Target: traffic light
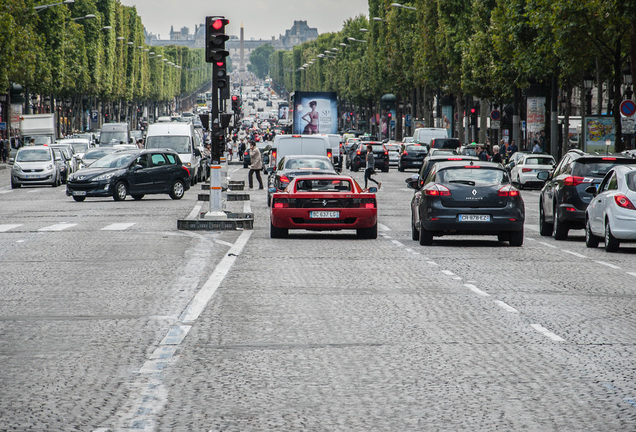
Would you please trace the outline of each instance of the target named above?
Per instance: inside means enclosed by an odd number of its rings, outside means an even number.
[[[236,114],[240,112],[241,108],[241,100],[239,96],[238,95],[235,95],[231,96],[232,107],[232,111]]]
[[[11,83],[10,86],[10,98],[12,103],[17,103],[15,104],[24,103],[25,100],[23,92],[23,88],[21,84]]]
[[[225,57],[229,56],[229,52],[225,50],[225,43],[229,38],[229,36],[225,34],[225,27],[230,21],[222,17],[206,17],[206,62],[213,63],[220,61],[225,61]]]
[[[476,126],[478,125],[478,119],[480,107],[479,103],[478,102],[473,105],[470,110],[471,114],[472,124]]]
[[[225,139],[224,135],[223,130],[218,127],[218,124],[213,126],[211,148],[211,158],[213,163],[219,163],[220,159],[223,154],[225,147]]]

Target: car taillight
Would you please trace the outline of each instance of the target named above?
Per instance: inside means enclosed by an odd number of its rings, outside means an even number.
[[[446,160],[453,161],[459,161],[463,159],[461,158],[449,158]]]
[[[408,153],[409,152],[405,151],[404,150],[403,155],[407,156],[405,155],[408,155]]]
[[[583,177],[573,176],[567,176],[563,181],[564,185],[567,186],[576,186],[584,182],[585,179]]]
[[[602,160],[607,161],[614,161],[617,159],[614,157],[603,157]]]
[[[369,209],[375,208],[375,204],[371,202],[367,203],[364,203],[364,208]]]
[[[464,166],[464,168],[471,168],[469,169],[477,168],[481,168],[481,166],[473,165],[466,165],[468,166]]]
[[[385,151],[384,154],[386,156],[388,156],[388,151]]]
[[[246,150],[244,153],[245,156],[249,156],[249,151]]]
[[[429,184],[424,188],[424,192],[426,196],[451,196],[451,194],[450,190],[446,187],[442,185],[438,184]]]
[[[281,183],[289,183],[290,181],[288,177],[284,175],[281,175],[279,179]]]
[[[327,156],[330,160],[332,157],[332,152],[329,148],[327,151]]]
[[[501,197],[512,197],[519,196],[519,191],[510,185],[507,185],[503,187],[498,191],[498,196]]]
[[[614,196],[615,203],[620,207],[628,209],[636,210],[636,208],[633,203],[629,200],[629,198],[622,194],[618,194]]]
[[[273,203],[273,208],[287,208],[289,207],[289,203],[287,199],[275,199]]]
[[[522,168],[522,172],[530,172],[533,170],[530,168]]]
[[[357,155],[360,155],[361,153],[361,152],[359,149],[357,152]]]

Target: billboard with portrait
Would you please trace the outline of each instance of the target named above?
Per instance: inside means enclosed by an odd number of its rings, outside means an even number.
[[[293,134],[334,134],[338,133],[338,123],[337,94],[334,92],[296,92],[292,95],[293,107]]]

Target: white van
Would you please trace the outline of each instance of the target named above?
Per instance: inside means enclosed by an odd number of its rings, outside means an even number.
[[[273,171],[281,158],[287,155],[316,155],[329,156],[335,168],[334,155],[337,157],[339,150],[337,143],[335,149],[328,135],[324,134],[302,135],[279,135],[275,135],[270,155],[268,167],[268,171]]]
[[[417,144],[429,146],[430,142],[433,138],[447,138],[448,136],[447,129],[443,128],[415,128],[413,135],[413,143]]]
[[[190,180],[191,186],[203,179],[204,170],[200,168],[201,153],[199,149],[200,145],[200,140],[199,136],[195,131],[192,123],[178,122],[171,122],[169,123],[156,123],[149,126],[145,141],[145,148],[151,149],[162,148],[166,148],[171,149],[177,152],[184,166],[189,170],[191,175]]]

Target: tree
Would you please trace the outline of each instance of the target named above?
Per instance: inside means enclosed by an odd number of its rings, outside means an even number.
[[[269,72],[269,65],[270,55],[274,52],[274,48],[270,44],[266,44],[257,48],[251,53],[250,58],[250,64],[248,64],[248,71],[252,72],[258,77],[262,79],[266,78]]]

